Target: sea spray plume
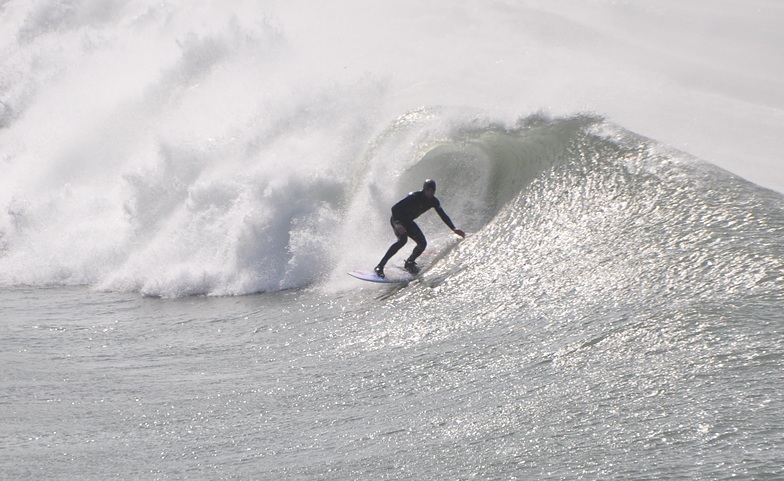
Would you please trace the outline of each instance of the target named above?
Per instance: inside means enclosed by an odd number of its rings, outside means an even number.
[[[329,261],[328,242],[314,233],[334,223],[342,202],[345,178],[364,143],[368,124],[385,87],[371,78],[339,83],[309,74],[278,28],[257,8],[244,4],[245,15],[200,5],[188,14],[157,4],[138,11],[129,5],[111,15],[113,22],[83,23],[79,13],[66,13],[62,25],[30,34],[42,21],[30,22],[22,51],[48,58],[62,57],[57,75],[28,68],[34,62],[20,54],[14,57],[35,86],[31,91],[15,90],[16,82],[4,91],[3,103],[14,104],[13,115],[3,114],[12,142],[4,143],[2,157],[7,168],[0,197],[4,212],[0,219],[2,284],[93,284],[105,289],[138,290],[150,295],[235,294],[299,286],[313,282]],[[56,30],[60,47],[47,40]],[[52,117],[50,104],[65,108]],[[79,2],[70,4],[75,9],[88,8]]]
[[[318,93],[323,101],[298,103],[266,111],[269,119],[241,140],[202,146],[192,150],[167,146],[161,149],[160,166],[126,177],[133,188],[132,202],[126,204],[126,211],[131,215],[140,240],[153,236],[150,246],[134,254],[129,263],[110,276],[104,287],[137,290],[153,295],[214,294],[238,294],[306,285],[314,281],[332,260],[332,238],[328,235],[339,223],[338,214],[345,202],[345,179],[355,164],[344,160],[356,157],[357,142],[346,142],[365,128],[355,117],[338,117],[338,112],[348,109],[356,112],[366,107],[353,104],[355,98],[338,87]],[[373,98],[377,89],[371,85],[351,87],[351,93],[365,92]],[[186,248],[169,245],[173,237],[183,242]]]

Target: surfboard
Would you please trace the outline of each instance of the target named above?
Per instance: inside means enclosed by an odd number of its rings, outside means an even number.
[[[349,275],[358,279],[371,282],[382,283],[407,283],[414,279],[415,276],[401,269],[392,268],[388,267],[385,272],[386,277],[382,278],[376,275],[373,271],[360,269],[347,272]]]
[[[409,282],[422,275],[432,267],[438,261],[447,255],[455,247],[460,244],[458,242],[451,242],[446,247],[438,250],[429,250],[422,253],[422,258],[426,258],[425,266],[420,265],[421,270],[418,274],[414,275],[402,268],[397,266],[387,265],[385,271],[386,277],[382,278],[378,276],[371,270],[357,269],[347,272],[351,276],[364,281],[380,283],[391,283],[404,284]]]

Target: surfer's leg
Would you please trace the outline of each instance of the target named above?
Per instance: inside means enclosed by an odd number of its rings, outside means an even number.
[[[386,264],[407,242],[407,235],[398,236],[396,231],[394,229],[394,224],[392,224],[394,232],[398,240],[393,244],[389,248],[383,259],[379,262],[378,267],[383,268]]]
[[[401,236],[396,243],[392,244],[385,255],[379,263],[379,267],[384,267],[388,261],[392,257],[406,244],[407,240],[406,236]]]
[[[411,255],[407,261],[413,263],[424,251],[427,245],[427,242],[425,237],[418,225],[413,221],[407,228],[407,233],[409,237],[417,243],[417,245],[414,249]]]

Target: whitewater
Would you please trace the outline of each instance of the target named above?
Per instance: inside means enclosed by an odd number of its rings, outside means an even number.
[[[0,402],[0,477],[6,479],[781,479],[784,475],[784,195],[784,170],[780,169],[784,120],[784,66],[780,53],[784,5],[771,1],[588,1],[336,2],[34,1],[0,1]],[[388,221],[390,206],[429,178],[437,179],[439,200],[466,239],[455,237],[432,211],[418,220],[429,241],[424,274],[405,286],[376,286],[345,275],[352,268],[372,268],[394,240]],[[399,265],[414,245],[411,241],[391,263]]]

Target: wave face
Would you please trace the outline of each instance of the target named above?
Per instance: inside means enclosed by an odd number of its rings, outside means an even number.
[[[646,310],[678,309],[679,303],[704,302],[706,306],[720,304],[723,299],[739,294],[761,299],[781,298],[784,276],[784,247],[777,240],[784,232],[784,204],[779,194],[761,189],[726,172],[597,119],[587,118],[553,122],[543,128],[558,130],[547,147],[549,166],[532,180],[523,175],[510,176],[509,157],[501,159],[501,176],[492,187],[506,198],[508,184],[527,184],[473,237],[461,246],[435,271],[445,275],[454,270],[455,285],[485,286],[503,296],[490,304],[528,310],[537,305],[519,305],[519,299],[537,300],[545,293],[549,303],[583,315],[595,307],[575,300],[593,300],[606,311],[608,298],[620,313],[640,311],[639,301],[654,302]],[[553,300],[551,293],[559,293],[565,297]]]
[[[722,322],[768,322],[781,316],[777,312],[784,298],[784,200],[780,194],[759,187],[701,161],[620,128],[598,117],[580,117],[555,120],[529,118],[514,130],[483,129],[462,135],[459,142],[429,150],[422,163],[434,156],[442,165],[456,160],[456,166],[441,171],[447,179],[484,179],[482,210],[464,204],[457,218],[468,219],[477,232],[459,244],[452,243],[421,283],[428,288],[408,291],[398,297],[414,305],[427,305],[426,319],[449,319],[458,326],[455,303],[460,304],[469,321],[486,325],[524,320],[528,330],[546,337],[551,326],[537,326],[536,319],[568,329],[560,323],[598,323],[605,331],[608,317],[623,326],[634,325],[656,337],[655,329],[664,329],[670,322],[680,327],[710,319]],[[461,166],[466,156],[491,167],[479,175]],[[448,301],[435,306],[428,301],[434,296]],[[388,316],[396,317],[393,307]]]

